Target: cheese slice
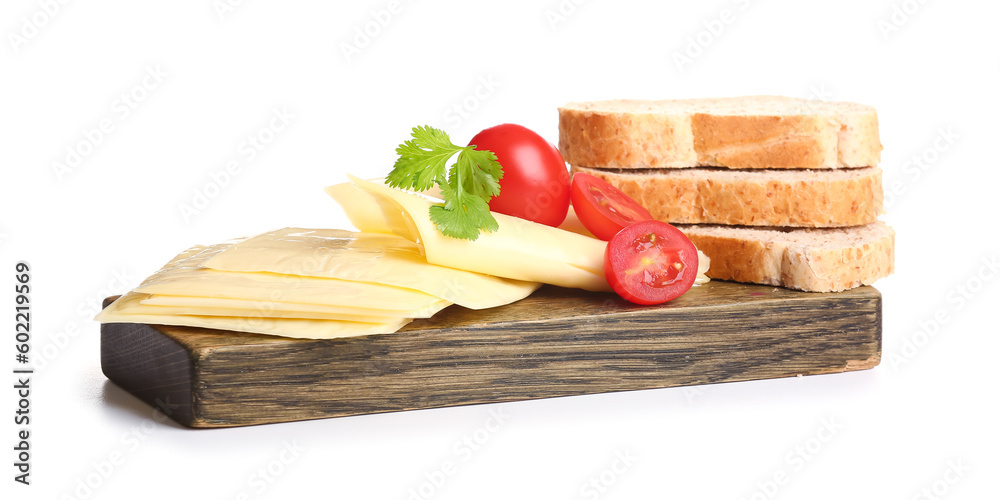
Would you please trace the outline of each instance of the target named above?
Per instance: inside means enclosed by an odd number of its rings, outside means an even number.
[[[449,305],[447,301],[442,301],[434,307],[424,308],[418,311],[376,309],[273,301],[258,301],[252,300],[186,296],[160,295],[152,295],[141,300],[140,304],[181,308],[231,310],[234,316],[251,315],[262,311],[266,311],[276,317],[301,317],[318,318],[339,315],[359,315],[382,318],[397,318],[404,317],[427,318]]]
[[[568,209],[567,215],[563,222],[558,227],[563,230],[579,234],[596,239],[596,238],[583,224],[577,215],[573,206],[571,205]]]
[[[439,310],[442,304],[448,302],[423,292],[373,283],[267,273],[244,273],[213,270],[202,267],[203,263],[231,246],[226,243],[194,251],[185,252],[186,257],[177,259],[144,281],[134,291],[149,294],[176,295],[260,301],[286,302],[403,311],[410,317],[420,317],[430,310]]]
[[[500,306],[525,298],[539,287],[540,283],[507,279],[428,263],[421,253],[420,245],[401,237],[388,234],[356,233],[342,230],[320,229],[284,228],[257,236],[232,245],[207,260],[203,265],[214,270],[241,272],[267,272],[291,275],[341,279],[356,282],[368,282],[421,291],[468,308],[480,309]]]
[[[332,313],[280,310],[272,309],[267,303],[261,303],[262,307],[258,309],[229,308],[213,306],[205,307],[163,305],[147,304],[146,299],[142,299],[137,304],[133,304],[126,310],[122,310],[123,314],[181,315],[210,316],[222,316],[252,318],[281,318],[320,319],[372,323],[389,323],[400,320],[405,316],[390,316],[368,315],[353,313]]]
[[[210,316],[140,313],[129,313],[129,310],[139,305],[148,295],[134,292],[130,292],[117,300],[99,314],[96,320],[107,323],[132,323],[155,324],[208,328],[212,329],[265,334],[299,338],[320,339],[328,339],[366,335],[391,333],[397,331],[409,322],[409,318],[397,318],[387,322],[375,323],[330,320],[278,318]]]
[[[540,282],[595,291],[610,291],[603,272],[603,259],[606,243],[596,239],[503,214],[493,213],[500,227],[496,232],[482,232],[476,242],[443,236],[430,220],[428,212],[432,202],[421,196],[350,176],[351,184],[328,187],[326,191],[341,205],[351,222],[361,231],[395,234],[420,245],[428,263],[519,280]]]

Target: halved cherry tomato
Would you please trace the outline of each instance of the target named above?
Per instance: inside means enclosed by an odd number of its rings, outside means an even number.
[[[481,150],[488,150],[495,153],[504,173],[500,183],[500,194],[489,201],[490,210],[552,226],[559,226],[566,217],[570,201],[569,190],[569,175],[564,161],[559,151],[538,134],[522,126],[514,124],[503,124],[483,130],[473,137],[469,144]]]
[[[623,228],[636,222],[653,219],[650,213],[642,206],[623,192],[602,179],[586,173],[576,172],[573,177],[570,191],[570,195],[575,212],[585,227],[599,239],[608,241]]]
[[[614,291],[630,302],[647,305],[663,303],[676,298],[691,288],[698,273],[698,255],[694,244],[679,230],[667,223],[654,220],[647,220],[630,225],[619,232],[609,241],[605,254],[605,276]]]

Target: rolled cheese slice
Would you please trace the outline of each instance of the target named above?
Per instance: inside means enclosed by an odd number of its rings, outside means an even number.
[[[429,217],[430,200],[418,195],[391,188],[382,184],[349,176],[351,183],[327,187],[326,192],[341,205],[351,222],[361,231],[398,235],[420,245],[428,263],[517,280],[539,282],[594,291],[610,291],[603,270],[603,259],[606,243],[597,239],[503,214],[494,213],[500,229],[493,232],[481,232],[479,238],[473,241],[443,236]]]

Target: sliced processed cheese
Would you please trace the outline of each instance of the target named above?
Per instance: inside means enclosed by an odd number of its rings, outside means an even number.
[[[395,234],[415,243],[420,244],[418,240],[413,238],[411,234],[417,234],[416,228],[405,212],[390,205],[388,210],[384,210],[379,198],[372,195],[350,182],[325,187],[325,192],[335,200],[343,209],[352,224],[359,230],[365,233]],[[403,235],[395,232],[394,228],[407,228]],[[424,250],[422,245],[420,249],[423,254]]]
[[[260,273],[236,273],[206,269],[197,272],[184,271],[172,274],[162,274],[156,281],[137,287],[135,291],[152,294],[181,295],[265,301],[294,302],[299,303],[407,311],[407,315],[419,315],[424,308],[435,308],[445,301],[422,292],[370,283],[350,282],[341,280],[331,283],[331,279]]]
[[[434,307],[421,309],[417,311],[374,309],[353,307],[271,301],[266,301],[185,296],[161,295],[151,295],[140,301],[141,304],[182,308],[217,309],[228,309],[234,311],[236,316],[258,314],[262,312],[272,313],[277,317],[281,317],[285,313],[292,317],[314,317],[309,315],[341,315],[353,314],[384,318],[399,318],[403,317],[424,318],[430,317],[441,309],[451,304],[443,300]],[[239,313],[235,311],[244,311]]]
[[[290,275],[340,279],[355,282],[369,282],[421,291],[468,308],[479,309],[501,306],[524,298],[539,287],[540,283],[513,280],[431,264],[421,254],[419,245],[404,238],[388,234],[355,233],[344,230],[285,228],[260,235],[232,245],[207,260],[203,265],[214,270],[238,272],[266,272]]]
[[[698,254],[698,274],[693,285],[701,285],[709,282],[710,278],[707,275],[710,265],[710,258],[700,250],[697,250]]]
[[[131,304],[127,310],[120,311],[124,314],[177,315],[214,316],[242,317],[247,318],[282,318],[305,319],[320,319],[372,323],[389,323],[401,320],[404,316],[389,316],[367,315],[352,313],[330,313],[299,311],[277,310],[264,305],[259,309],[244,309],[240,308],[179,306],[147,304],[146,299],[142,299],[136,304]]]
[[[242,273],[212,270],[201,267],[204,262],[230,246],[223,244],[205,248],[201,251],[176,260],[145,280],[135,291],[150,294],[176,295],[263,301],[287,302],[406,311],[416,317],[422,315],[424,310],[439,310],[443,299],[419,291],[372,283],[347,281],[330,278],[321,278],[265,273]]]
[[[577,215],[573,206],[571,205],[568,210],[567,215],[563,222],[557,227],[560,229],[593,238],[596,238],[583,224]]]
[[[346,321],[306,319],[208,316],[160,314],[131,314],[126,312],[148,295],[130,292],[117,300],[98,315],[96,320],[107,323],[137,323],[185,326],[303,338],[318,339],[327,339],[366,335],[392,333],[406,325],[410,320],[406,318],[397,318],[385,323],[370,323]]]
[[[603,259],[606,243],[596,239],[518,218],[494,213],[500,228],[494,232],[482,232],[476,242],[443,236],[430,220],[428,212],[432,202],[423,197],[350,176],[353,187],[341,185],[328,187],[327,192],[341,205],[351,222],[361,231],[396,234],[421,245],[427,261],[433,264],[525,281],[532,281],[597,291],[610,291],[603,270]]]

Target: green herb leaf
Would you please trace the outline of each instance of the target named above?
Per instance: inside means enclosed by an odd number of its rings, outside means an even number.
[[[405,142],[396,148],[396,152],[399,156],[387,178],[388,185],[394,187],[424,191],[444,181],[447,161],[463,148],[453,145],[448,135],[443,131],[427,126],[413,128],[412,133],[413,139]]]
[[[498,223],[489,211],[488,201],[500,192],[499,181],[504,174],[494,152],[483,150],[476,150],[474,146],[455,146],[445,132],[428,126],[412,128],[412,138],[395,149],[399,156],[386,181],[389,186],[424,191],[437,184],[441,190],[444,204],[430,207],[430,218],[442,233],[451,237],[473,240],[478,238],[481,229],[490,232],[498,230]],[[448,168],[447,163],[457,153],[457,160]]]

